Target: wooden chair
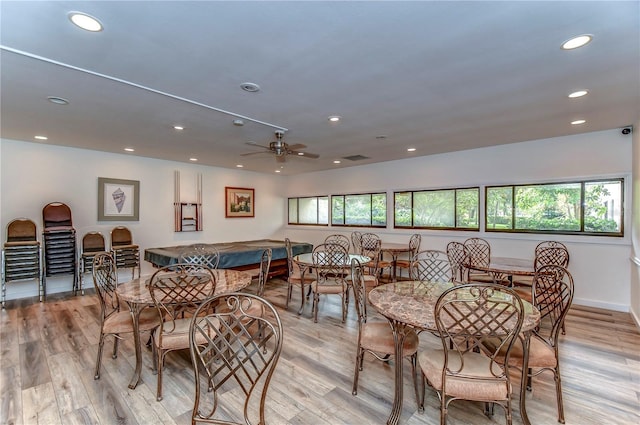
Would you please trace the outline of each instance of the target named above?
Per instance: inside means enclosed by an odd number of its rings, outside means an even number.
[[[285,245],[287,253],[288,276],[287,279],[288,285],[286,303],[285,308],[288,308],[292,295],[293,286],[302,286],[302,292],[304,292],[304,285],[311,285],[316,279],[315,274],[309,270],[302,277],[302,272],[300,268],[293,259],[293,254],[290,240],[285,237]]]
[[[449,282],[453,280],[452,269],[446,252],[437,250],[424,250],[415,254],[409,270],[410,279],[415,280],[433,282]]]
[[[159,315],[162,319],[158,328],[153,334],[153,370],[157,375],[157,401],[162,400],[162,377],[165,357],[168,352],[189,348],[189,328],[190,320],[188,316],[192,314],[203,301],[214,294],[216,281],[215,276],[210,269],[203,268],[197,265],[185,264],[176,264],[164,267],[155,272],[151,278],[149,286],[150,294]]]
[[[546,265],[540,267],[536,272],[533,282],[533,304],[540,311],[541,317],[540,325],[534,330],[530,340],[527,379],[527,388],[530,392],[532,385],[532,378],[546,371],[553,372],[556,391],[558,422],[565,424],[559,356],[559,349],[560,341],[559,334],[573,299],[574,289],[574,284],[572,276],[566,268],[556,265]],[[508,357],[504,355],[504,351],[500,351],[497,360],[512,367],[522,370],[523,358],[523,346],[521,341],[515,344]]]
[[[364,278],[363,267],[355,258],[351,264],[351,274],[353,281],[354,296],[358,323],[358,337],[352,394],[357,396],[359,372],[363,370],[365,353],[371,353],[377,360],[386,361],[395,354],[395,345],[393,331],[388,321],[368,322],[367,311],[367,285]],[[417,404],[420,404],[419,393],[416,375],[416,363],[419,340],[415,331],[409,331],[404,341],[403,350],[403,357],[409,359],[412,367],[412,373]]]
[[[415,255],[420,251],[421,239],[421,234],[414,234],[410,237],[409,244],[409,253],[408,258],[402,258],[397,260],[395,265],[398,272],[399,273],[398,278],[402,278],[402,270],[405,269],[408,271],[411,267],[412,262]]]
[[[135,276],[135,271],[138,270],[138,278],[140,275],[140,257],[139,246],[133,243],[131,231],[126,226],[117,226],[111,230],[111,251],[115,259],[117,269],[126,268],[131,268],[132,272],[132,280]]]
[[[512,290],[504,286],[491,283],[472,283],[451,287],[439,297],[434,310],[436,324],[442,344],[442,349],[428,349],[419,353],[418,359],[424,380],[437,392],[440,400],[440,424],[446,424],[449,405],[452,401],[461,399],[498,404],[504,408],[507,424],[512,424],[512,412],[511,379],[509,370],[496,361],[495,357],[501,349],[508,359],[522,326],[524,314],[522,301]],[[482,344],[488,337],[497,342],[495,348],[492,352]],[[421,406],[424,406],[424,391]],[[487,406],[486,413],[491,413]]]
[[[106,252],[99,252],[94,255],[92,267],[91,267],[94,285],[100,302],[100,334],[94,379],[99,379],[105,338],[110,335],[114,335],[114,342],[112,358],[117,358],[118,344],[122,334],[133,333],[133,319],[129,309],[121,305],[115,291],[118,285],[117,273],[113,256]],[[160,325],[160,316],[154,308],[144,308],[139,317],[139,330],[143,332],[152,330]]]
[[[339,295],[342,299],[342,323],[346,320],[348,289],[347,277],[345,274],[345,268],[349,263],[349,255],[347,250],[343,246],[333,243],[327,243],[316,246],[312,252],[313,266],[316,272],[316,278],[311,285],[313,296],[313,301],[312,310],[315,322],[317,323],[320,295]]]
[[[268,389],[281,353],[283,341],[283,327],[277,310],[267,301],[253,294],[239,293],[214,296],[206,301],[196,310],[189,327],[189,344],[195,377],[195,399],[192,414],[192,423],[235,424],[266,424],[265,411]],[[227,411],[238,405],[238,397],[244,397],[242,413]],[[219,391],[234,381],[238,384],[239,391],[225,390]],[[230,401],[224,405],[225,413],[218,413],[217,408],[225,397]],[[224,304],[225,308],[222,312],[214,308]],[[264,312],[259,315],[252,313],[253,309]]]

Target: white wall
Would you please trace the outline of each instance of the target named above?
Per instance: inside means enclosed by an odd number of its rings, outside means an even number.
[[[634,196],[633,203],[633,209],[631,233],[633,244],[630,266],[631,281],[630,283],[631,287],[630,296],[631,302],[630,309],[637,325],[640,326],[640,118],[634,125],[632,157],[633,165],[633,192]]]
[[[449,241],[479,236],[489,240],[492,246],[492,255],[528,258],[533,259],[534,246],[542,240],[555,239],[567,243],[571,256],[569,268],[575,280],[576,288],[574,303],[629,312],[630,300],[630,274],[629,259],[631,252],[630,224],[632,149],[631,137],[622,135],[619,130],[611,130],[438,155],[429,156],[302,175],[287,181],[287,197],[311,195],[344,194],[386,190],[388,194],[388,205],[393,205],[393,190],[459,187],[500,184],[558,181],[587,178],[624,177],[626,186],[625,221],[626,236],[622,238],[582,236],[507,234],[453,231],[418,231],[422,236],[422,248],[444,249]],[[319,243],[329,233],[350,233],[353,228],[331,227],[287,226],[286,234],[292,239]],[[375,229],[385,241],[407,243],[412,230],[393,230],[393,217],[389,216],[387,229]]]
[[[133,232],[134,240],[142,249],[173,244],[289,237],[293,240],[319,243],[329,233],[349,234],[354,228],[299,226],[287,226],[286,198],[292,196],[339,194],[387,191],[389,205],[393,205],[393,190],[437,188],[566,180],[586,178],[624,177],[626,186],[625,221],[625,238],[556,235],[552,237],[568,244],[571,254],[570,269],[576,281],[575,303],[629,312],[631,295],[640,293],[637,282],[631,289],[631,209],[632,137],[621,135],[619,129],[403,160],[286,177],[151,159],[0,139],[0,219],[2,227],[2,241],[6,240],[6,224],[16,217],[30,217],[41,231],[43,206],[49,202],[60,201],[71,207],[78,240],[88,231],[97,230],[107,235],[116,224],[126,224]],[[97,222],[97,177],[140,180],[140,222]],[[174,233],[173,228],[173,170],[180,170],[183,186],[199,172],[203,174],[204,232]],[[444,248],[449,241],[480,235],[492,242],[492,255],[532,258],[534,246],[540,241],[551,238],[545,235],[504,234],[452,231],[420,231],[423,237],[423,247]],[[256,189],[256,218],[224,219],[224,190],[225,186],[252,187]],[[387,229],[375,229],[388,242],[407,242],[412,231],[393,229],[393,219],[389,216]],[[8,285],[8,299],[36,295],[34,283],[27,282]],[[71,290],[70,280],[64,277],[48,279],[48,293]],[[143,273],[152,271],[148,263],[143,263]]]
[[[125,225],[132,231],[135,244],[140,244],[142,254],[145,248],[200,242],[219,242],[268,238],[281,231],[282,217],[286,215],[281,186],[282,177],[243,171],[209,167],[116,154],[0,139],[1,187],[0,219],[2,228],[2,241],[6,241],[6,226],[13,219],[26,216],[36,223],[38,232],[42,232],[42,209],[49,202],[63,202],[71,208],[78,246],[85,233],[96,230],[104,233],[109,247],[109,232],[117,225]],[[97,181],[99,176],[140,181],[140,220],[136,222],[97,222]],[[203,232],[174,233],[173,199],[175,170],[180,170],[183,201],[191,193],[195,194],[195,178],[197,173],[203,174]],[[224,186],[255,188],[255,218],[225,218]],[[13,282],[7,286],[7,299],[38,295],[33,282]],[[71,277],[59,276],[47,279],[48,293],[72,290]],[[152,271],[151,265],[143,260],[143,273]],[[85,281],[92,287],[91,276],[87,275]]]

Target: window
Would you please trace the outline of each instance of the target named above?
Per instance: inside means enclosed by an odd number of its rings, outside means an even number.
[[[455,229],[474,230],[479,230],[479,187],[469,188],[445,189],[418,191],[394,192],[394,227],[399,228]]]
[[[609,180],[501,186],[486,187],[486,231],[580,234],[623,236],[623,179],[613,179]]]
[[[387,210],[386,193],[375,193],[344,195],[331,195],[331,221],[332,225],[341,226],[356,226],[379,227],[386,227],[387,220],[386,219]]]
[[[289,198],[288,201],[288,224],[294,224],[317,225],[328,225],[328,196],[321,196],[319,197],[311,197]]]

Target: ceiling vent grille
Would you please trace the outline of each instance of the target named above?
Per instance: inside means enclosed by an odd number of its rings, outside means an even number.
[[[370,158],[362,155],[354,155],[350,156],[343,157],[343,159],[344,159],[352,161],[358,161],[366,159],[368,159]]]

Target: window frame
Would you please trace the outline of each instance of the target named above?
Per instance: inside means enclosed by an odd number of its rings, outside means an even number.
[[[287,199],[287,219],[288,225],[318,226],[323,226],[328,227],[330,220],[330,211],[327,211],[327,216],[328,218],[327,223],[319,223],[320,211],[320,199],[325,198],[327,199],[327,205],[329,205],[329,195],[319,195],[317,196],[311,196],[289,197]],[[317,209],[316,214],[316,223],[300,223],[300,199],[313,199],[315,198],[316,200]],[[296,200],[297,217],[297,221],[293,222],[291,221],[290,210],[290,204],[292,200]]]
[[[329,205],[330,213],[330,217],[329,221],[332,227],[346,227],[369,228],[386,228],[388,221],[388,197],[386,191],[382,191],[378,192],[368,192],[331,195]],[[342,198],[343,207],[346,205],[346,198],[350,196],[369,196],[370,218],[369,224],[346,224],[346,210],[343,215],[342,223],[334,223],[333,208],[333,202],[334,198]],[[385,208],[385,224],[373,224],[373,195],[380,195],[384,196]]]
[[[481,193],[480,186],[464,186],[466,187],[440,188],[413,190],[398,190],[393,192],[393,225],[394,229],[415,229],[436,230],[453,231],[464,231],[479,232],[480,230]],[[427,226],[415,225],[414,220],[414,196],[416,193],[433,192],[443,192],[445,191],[453,191],[454,197],[453,214],[454,212],[454,226],[445,227]],[[476,207],[478,218],[478,227],[458,227],[458,192],[463,190],[477,190],[478,199]],[[396,194],[410,193],[411,224],[408,226],[399,225],[396,221]]]
[[[537,183],[530,183],[508,184],[485,186],[484,197],[484,231],[490,233],[511,233],[534,234],[546,234],[612,237],[624,237],[625,205],[625,177],[611,177],[607,178],[577,180],[557,181]],[[580,184],[580,203],[579,230],[574,231],[568,230],[548,230],[526,229],[516,229],[516,192],[515,188],[520,187],[571,185]],[[620,232],[603,232],[585,231],[585,186],[594,183],[606,183],[609,182],[619,182],[621,190],[620,195]],[[511,188],[511,229],[495,229],[489,228],[488,204],[488,190],[498,188]]]

